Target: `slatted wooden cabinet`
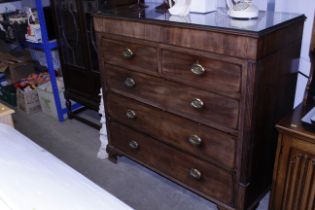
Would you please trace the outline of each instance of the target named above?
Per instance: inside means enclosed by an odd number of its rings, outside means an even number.
[[[270,202],[270,210],[286,210],[290,209],[301,210],[313,210],[315,206],[314,198],[315,200],[315,133],[304,129],[300,122],[301,116],[302,118],[305,113],[300,105],[292,114],[292,115],[278,124],[279,135],[277,152],[275,166],[274,177],[271,197]]]
[[[294,61],[299,55],[304,16],[300,16],[285,23],[273,27],[260,33],[206,26],[202,28],[192,24],[178,24],[173,22],[150,19],[127,18],[119,15],[119,11],[115,10],[114,15],[99,14],[94,17],[94,23],[97,34],[101,73],[109,136],[109,144],[107,149],[112,160],[118,155],[125,155],[216,203],[220,209],[253,209],[267,190],[271,180],[275,134],[273,124],[292,107],[296,80]]]

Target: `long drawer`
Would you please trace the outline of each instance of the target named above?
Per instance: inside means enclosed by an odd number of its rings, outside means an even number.
[[[233,169],[235,165],[235,156],[236,138],[216,130],[166,112],[162,112],[158,109],[151,107],[130,99],[111,93],[107,95],[107,106],[108,112],[111,118],[140,131],[182,150],[191,154],[199,158],[204,159],[222,167]]]
[[[192,156],[186,154],[174,149],[147,136],[114,122],[109,123],[111,141],[111,145],[130,157],[163,174],[202,194],[209,198],[213,198],[227,204],[232,205],[233,201],[233,175],[206,162],[197,159]]]
[[[182,85],[174,82],[167,81],[163,79],[129,71],[109,65],[106,65],[106,82],[110,90],[125,96],[127,96],[154,106],[192,120],[220,129],[228,128],[238,130],[239,106],[239,101],[199,89]]]

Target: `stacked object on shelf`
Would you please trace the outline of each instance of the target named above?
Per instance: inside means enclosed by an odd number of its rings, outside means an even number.
[[[43,114],[44,113],[48,115],[54,117],[52,118],[58,119],[58,115],[52,88],[50,82],[47,82],[43,84],[38,86],[37,91],[39,98],[40,103]],[[65,100],[63,95],[64,89],[63,79],[62,77],[58,77],[57,80],[57,84],[59,93],[59,97],[60,99],[62,108],[65,109]]]
[[[17,89],[17,107],[21,110],[27,113],[32,113],[41,111],[41,107],[37,91],[37,87],[49,81],[49,76],[47,73],[43,73],[37,74],[33,73],[16,83],[15,84],[15,85]]]
[[[25,35],[26,40],[30,42],[39,43],[43,42],[42,41],[42,38],[40,25],[36,19],[34,14],[33,13],[31,8],[29,8],[27,12],[27,20],[28,24],[27,28],[27,32]]]
[[[12,41],[16,41],[21,42],[25,41],[25,39],[24,35],[26,31],[27,27],[27,19],[26,14],[20,11],[16,11],[18,12],[12,12],[0,15],[0,39],[11,42]]]

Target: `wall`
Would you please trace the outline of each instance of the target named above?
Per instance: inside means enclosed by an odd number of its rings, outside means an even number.
[[[305,14],[307,17],[304,27],[301,54],[300,64],[299,71],[303,72],[304,74],[309,75],[310,69],[309,50],[311,38],[312,29],[314,18],[315,0],[298,0],[300,1],[292,0],[281,0],[276,2],[276,11],[292,12]],[[298,82],[296,90],[295,105],[296,106],[302,101],[304,94],[305,87],[308,79],[301,75],[298,76]]]
[[[24,7],[29,7],[34,8],[36,7],[35,0],[23,0],[14,2],[6,3],[1,3],[0,6],[0,13],[2,13],[14,11],[22,9]],[[43,7],[44,6],[49,6],[50,4],[50,0],[42,0]]]
[[[4,13],[19,10],[17,9],[21,9],[22,5],[21,7],[21,3],[20,1],[16,1],[16,2],[5,3],[1,3],[0,6],[0,13]]]
[[[314,18],[315,0],[274,0],[275,4],[275,11],[280,12],[288,12],[304,14],[306,15],[307,19],[304,26],[302,45],[300,62],[299,71],[306,75],[309,75],[310,69],[310,61],[308,56],[311,36],[312,29]],[[302,102],[304,94],[306,84],[308,79],[300,74],[299,73],[298,80],[296,89],[296,93],[294,106],[296,106]],[[267,0],[254,0],[255,5],[261,10],[267,10]],[[225,0],[218,0],[218,7],[225,7]]]

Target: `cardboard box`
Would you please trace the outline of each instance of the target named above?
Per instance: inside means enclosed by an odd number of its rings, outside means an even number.
[[[17,105],[18,109],[19,109],[29,114],[29,113],[33,113],[41,111],[41,108],[37,91],[36,89],[28,91],[24,91],[20,89],[17,89],[16,93],[17,97]]]
[[[6,74],[7,74],[7,78],[11,78],[10,79],[13,84],[19,81],[24,78],[25,78],[29,75],[36,72],[35,71],[34,64],[31,62],[22,62],[24,63],[19,63],[11,65],[9,68],[9,69]]]
[[[49,83],[45,83],[45,84],[38,86],[37,90],[41,107],[43,113],[45,113],[55,118],[56,119],[58,119],[58,116],[56,107],[53,93],[50,87],[51,87],[51,84]],[[59,96],[62,108],[66,108],[65,104],[65,100],[63,92],[64,92],[64,88],[60,85],[58,85],[59,87]]]
[[[2,73],[6,72],[6,71],[12,63],[13,64],[18,63],[18,62],[15,57],[8,53],[6,53],[0,52],[0,72]]]
[[[30,60],[30,56],[26,54],[23,54],[19,56],[14,56],[8,53],[1,53],[0,51],[0,73],[5,73],[7,78],[13,83],[15,83],[22,79],[35,72],[35,68],[34,63]]]

